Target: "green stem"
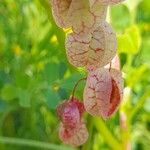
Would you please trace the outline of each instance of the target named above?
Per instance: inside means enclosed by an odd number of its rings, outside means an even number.
[[[73,150],[73,148],[69,148],[62,145],[61,146],[53,144],[51,144],[43,142],[33,140],[25,139],[14,138],[6,137],[1,137],[0,135],[0,143],[10,144],[19,145],[24,146],[22,145],[26,146],[39,148],[43,149],[58,150]]]
[[[87,79],[87,77],[85,77],[80,79],[76,82],[76,83],[73,89],[72,96],[71,95],[71,100],[73,100],[75,93],[76,90],[80,82]]]
[[[88,122],[87,126],[88,124],[89,137],[87,142],[82,146],[82,150],[91,150],[92,149],[93,139],[92,140],[93,134],[93,123],[92,118],[89,114],[87,117],[87,122]]]
[[[147,99],[150,95],[150,88],[148,88],[148,89],[144,94],[138,101],[136,105],[134,106],[132,111],[131,112],[130,116],[128,120],[130,121],[128,122],[132,121],[132,119],[142,107]]]
[[[121,150],[122,148],[121,143],[120,145],[119,141],[115,140],[117,139],[115,138],[107,127],[103,120],[100,118],[94,118],[94,123],[97,130],[101,133],[105,140],[108,145],[114,150]]]
[[[130,124],[127,120],[127,114],[125,112],[121,112],[120,115],[120,130],[121,128],[120,132],[121,131],[122,145],[124,150],[131,150],[130,134],[131,125]]]

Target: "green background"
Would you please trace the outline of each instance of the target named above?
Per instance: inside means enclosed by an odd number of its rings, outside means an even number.
[[[63,99],[68,99],[76,82],[81,78],[86,76],[86,71],[82,68],[75,68],[70,65],[67,60],[64,45],[65,35],[65,31],[57,27],[51,15],[51,8],[47,0],[0,0],[0,150],[44,150],[48,148],[52,150],[69,150],[76,149],[63,144],[58,137],[59,120],[56,115],[55,108]],[[120,57],[125,85],[124,98],[118,112],[107,120],[92,117],[86,114],[85,117],[90,136],[87,142],[82,146],[77,149],[86,150],[122,150],[127,144],[131,144],[133,150],[150,150],[150,144],[150,60],[150,4],[149,0],[127,0],[126,3],[113,6],[109,8],[109,20],[114,29],[117,34],[118,46],[118,53]],[[82,100],[82,93],[86,82],[82,82],[76,92],[76,96]],[[126,126],[124,127],[119,124],[123,118],[127,118],[122,123]]]

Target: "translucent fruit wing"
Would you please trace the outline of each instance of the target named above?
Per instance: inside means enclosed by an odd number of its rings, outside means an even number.
[[[122,76],[122,72],[119,70],[111,68],[113,69],[110,70],[111,76],[115,81],[119,89],[120,95],[121,95],[121,99],[122,99],[123,93],[124,84]]]
[[[72,1],[68,14],[69,16],[69,22],[73,23],[72,24],[73,32],[77,34],[93,32],[92,31],[99,26],[102,21],[106,18],[106,14],[107,6],[101,5],[95,5],[91,8],[90,8],[87,0],[76,0]]]
[[[111,116],[117,109],[119,105],[122,98],[123,86],[121,72],[117,70],[113,69],[112,68],[109,72],[109,69],[101,68],[98,69],[89,73],[84,91],[84,103],[86,111],[90,113],[91,115],[95,116],[99,116],[105,118],[107,118]]]
[[[79,123],[81,118],[80,117],[80,113],[78,107],[74,102],[70,101],[65,101],[57,107],[57,113],[61,121],[64,125],[64,126],[68,128],[72,128],[76,126],[76,124],[78,124]]]
[[[101,3],[101,5],[112,5],[120,3],[124,1],[125,0],[89,0],[90,7],[91,7],[96,3]]]
[[[125,0],[97,0],[99,1],[103,4],[109,4],[107,5],[111,4],[112,5],[117,4],[124,1]]]
[[[116,55],[110,63],[105,66],[105,68],[110,68],[111,67],[113,69],[120,70],[121,69],[120,66],[120,60],[118,55]]]
[[[109,108],[109,110],[107,114],[107,117],[110,117],[117,109],[120,103],[121,99],[119,89],[115,81],[115,80],[112,79],[112,89],[110,101]]]
[[[66,28],[71,26],[70,22],[68,22],[67,15],[68,17],[68,12],[70,5],[72,1],[73,0],[53,0],[51,1],[52,9],[53,16],[54,18],[56,23],[59,27]]]
[[[101,26],[94,30],[94,32],[90,34],[82,34],[81,37],[83,38],[79,38],[80,36],[74,33],[69,34],[66,39],[66,50],[69,61],[71,64],[77,67],[87,67],[93,66],[97,68],[104,66],[110,62],[116,54],[116,46],[117,48],[116,36],[109,24],[105,22],[104,22],[100,24],[102,25]]]
[[[83,120],[76,126],[76,128],[71,129],[67,129],[62,125],[64,124],[60,124],[59,132],[59,136],[62,141],[66,144],[68,144],[75,147],[79,146],[83,144],[87,141],[89,134],[88,136],[88,131]]]
[[[82,33],[86,33],[90,32],[94,29],[99,26],[100,22],[105,19],[106,15],[106,10],[107,6],[97,5],[95,5],[91,10],[87,0],[52,0],[51,4],[52,6],[52,10],[54,18],[58,26],[64,28],[72,27],[73,31],[74,32],[78,34]]]
[[[91,72],[88,78],[84,91],[84,103],[86,111],[95,116],[106,116],[109,108],[109,104],[112,88],[111,77],[109,71],[105,69],[101,68],[95,71]]]

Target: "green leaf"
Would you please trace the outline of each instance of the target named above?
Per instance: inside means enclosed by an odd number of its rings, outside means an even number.
[[[149,108],[150,104],[150,98],[147,98],[147,99],[144,105],[144,109],[148,112],[150,113],[150,106]]]
[[[68,93],[65,89],[61,88],[59,88],[58,92],[61,98],[61,99],[65,100],[63,99],[68,99],[69,97]]]
[[[61,87],[61,88],[65,89],[67,92],[68,94],[69,92],[68,99],[70,94],[71,95],[76,84],[80,79],[85,77],[86,76],[81,74],[77,73],[79,74],[75,74],[68,78],[62,81],[61,85],[60,83]],[[78,83],[78,87],[77,85],[74,95],[75,94],[74,96],[80,99],[84,98],[83,97],[83,91],[85,86],[85,82],[86,81],[82,80]]]
[[[7,101],[12,100],[14,100],[12,99],[17,98],[17,91],[15,86],[11,84],[5,84],[5,85],[2,89],[1,94],[1,98],[5,100],[9,100]]]
[[[59,79],[59,65],[55,63],[49,63],[45,66],[44,71],[44,77],[47,81],[49,84],[50,84]]]
[[[121,64],[121,68],[124,68],[122,67],[126,64],[127,60],[127,55],[125,53],[121,53],[119,56]]]
[[[8,106],[7,106],[6,102],[5,102],[0,99],[0,113],[5,112]]]
[[[139,79],[142,79],[143,74],[148,70],[148,66],[146,65],[141,65],[140,67],[136,68],[135,67],[132,71],[131,69],[127,76],[126,81],[127,81],[127,85],[132,88],[133,88],[134,85],[135,87],[136,83],[137,83],[141,80]]]
[[[110,8],[110,14],[111,22],[112,26],[116,29],[115,30],[119,31],[118,30],[122,31],[124,29],[128,26],[129,26],[130,22],[130,16],[128,8],[124,5],[120,5],[122,4],[119,5],[115,5],[111,7]]]
[[[27,88],[27,87],[29,84],[29,76],[22,72],[18,71],[19,72],[15,72],[15,84],[20,87],[23,88]]]
[[[48,90],[47,90],[44,92],[45,98],[47,104],[50,109],[55,109],[58,104],[61,100],[61,99],[57,91],[52,90],[54,89],[50,89]]]
[[[62,79],[63,78],[66,71],[67,71],[67,67],[66,63],[62,62],[60,62],[59,67],[59,78]]]
[[[30,97],[30,92],[28,90],[24,90],[19,88],[18,90],[18,94],[19,102],[20,106],[25,107],[30,107],[31,106]]]
[[[73,74],[73,75],[66,79],[62,81],[61,86],[61,88],[63,88],[67,90],[72,91],[74,86],[79,79],[83,78],[83,75],[79,74]],[[82,89],[80,88],[76,89],[78,90]]]
[[[148,64],[150,67],[150,54],[149,50],[150,46],[150,41],[149,43],[150,39],[150,38],[145,38],[143,41],[142,47],[141,52],[142,50],[141,57],[141,58],[143,62]]]
[[[9,81],[9,77],[8,74],[4,73],[6,72],[0,71],[0,88],[2,88],[5,83]]]
[[[118,52],[121,53],[125,53],[130,55],[137,54],[139,52],[141,44],[141,38],[139,29],[136,25],[132,25],[134,26],[129,26],[131,27],[127,28],[124,34],[120,35],[117,36],[118,42]]]
[[[144,0],[142,1],[141,2],[138,6],[137,12],[136,17],[137,15],[137,21],[145,26],[144,22],[146,22],[148,25],[150,21],[150,14],[149,16],[150,8],[150,4],[149,0]],[[149,33],[148,31],[147,34]]]

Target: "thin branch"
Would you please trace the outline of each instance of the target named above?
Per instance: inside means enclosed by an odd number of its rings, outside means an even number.
[[[72,96],[71,95],[71,99],[72,101],[75,94],[75,92],[79,83],[82,81],[87,79],[87,77],[83,78],[80,78],[82,79],[78,80],[73,89]]]
[[[86,143],[82,146],[81,150],[91,150],[92,149],[94,138],[93,140],[94,135],[93,137],[93,130],[94,132],[93,128],[94,126],[92,125],[94,125],[92,120],[92,116],[88,115],[86,120],[88,120],[85,122],[88,122],[87,127],[90,134],[89,133],[89,137]]]

